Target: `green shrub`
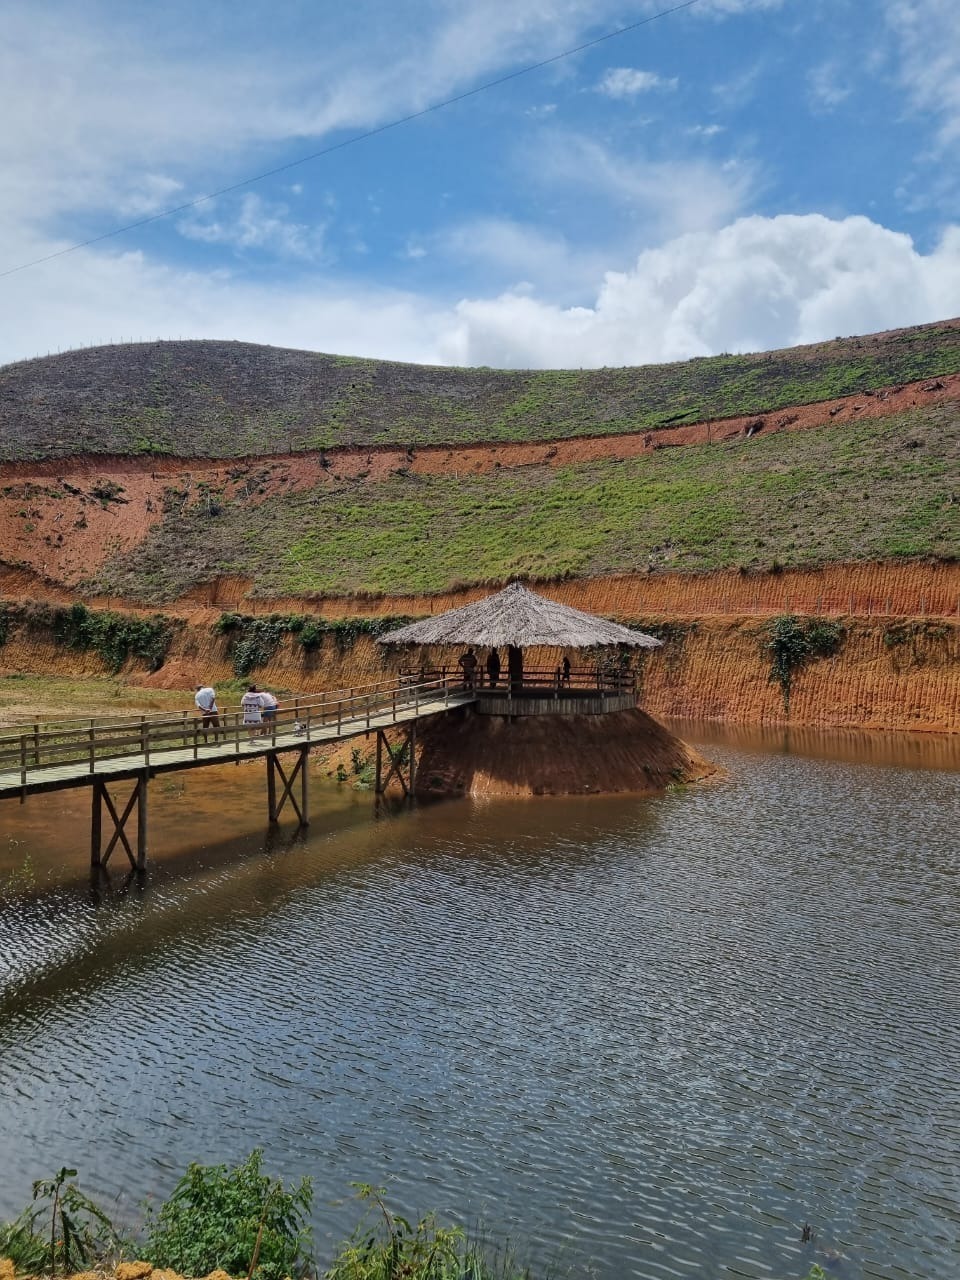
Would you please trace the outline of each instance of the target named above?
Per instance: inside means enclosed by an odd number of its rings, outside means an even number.
[[[414,1224],[387,1208],[382,1190],[363,1184],[355,1184],[361,1199],[371,1203],[377,1216],[375,1221],[362,1222],[351,1240],[341,1248],[331,1268],[325,1272],[324,1280],[472,1280],[530,1280],[530,1272],[516,1264],[509,1255],[491,1260],[480,1247],[468,1240],[462,1228],[442,1226],[431,1213]]]
[[[841,648],[845,634],[842,624],[814,618],[803,620],[793,615],[783,615],[772,619],[768,624],[762,649],[769,656],[770,666],[769,681],[779,685],[782,693],[785,714],[789,716],[793,680],[796,673],[809,663],[817,659],[835,655]]]
[[[62,1167],[53,1179],[33,1182],[33,1202],[11,1223],[0,1226],[0,1257],[9,1257],[19,1271],[53,1275],[62,1269],[65,1273],[80,1271],[93,1261],[101,1261],[118,1253],[121,1242],[116,1230],[105,1213],[91,1200],[81,1192],[75,1182],[76,1170]]]
[[[213,626],[214,634],[232,636],[230,654],[236,676],[242,680],[256,669],[265,666],[275,655],[285,635],[292,635],[305,651],[310,652],[320,648],[326,634],[332,635],[341,653],[348,652],[360,636],[378,636],[411,620],[404,617],[371,617],[328,620],[300,615],[251,616],[224,612]]]
[[[92,650],[98,653],[112,672],[116,673],[131,656],[146,662],[150,671],[156,671],[162,666],[172,638],[174,625],[171,619],[159,614],[148,617],[140,617],[109,611],[93,611],[78,602],[70,607],[38,607],[25,611],[25,619],[32,630],[50,630],[55,643],[80,651]]]
[[[312,1182],[306,1177],[290,1189],[262,1172],[262,1151],[256,1148],[244,1162],[234,1168],[191,1164],[149,1227],[145,1250],[156,1267],[170,1267],[187,1276],[202,1276],[219,1267],[232,1276],[251,1275],[258,1280],[278,1280],[305,1275],[312,1265],[311,1240],[308,1222],[312,1199]]]

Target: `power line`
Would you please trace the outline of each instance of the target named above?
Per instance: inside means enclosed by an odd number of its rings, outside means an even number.
[[[700,3],[700,0],[682,0],[682,2],[612,31],[431,105],[355,135],[314,152],[164,210],[0,272],[0,279],[193,208],[217,198],[362,142],[509,82]]]

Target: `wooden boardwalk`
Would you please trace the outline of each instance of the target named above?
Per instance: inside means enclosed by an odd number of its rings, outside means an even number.
[[[105,866],[116,847],[123,847],[133,868],[145,869],[147,851],[147,785],[156,774],[260,758],[267,763],[268,817],[275,823],[288,800],[302,826],[309,821],[306,759],[311,748],[374,733],[377,745],[376,791],[382,792],[391,778],[397,778],[405,795],[412,795],[415,783],[416,724],[420,720],[476,701],[476,692],[465,689],[461,679],[444,674],[384,682],[364,689],[301,697],[281,707],[272,719],[264,720],[254,737],[237,710],[220,715],[220,726],[203,728],[199,715],[132,717],[100,721],[67,721],[33,724],[29,731],[0,735],[0,798],[17,797],[22,803],[31,794],[88,786],[92,787],[91,862],[94,867]],[[107,786],[131,781],[135,784],[125,802],[116,803]],[[388,744],[384,732],[395,727],[404,730],[405,741],[399,751]],[[137,810],[136,850],[127,834],[127,822]],[[105,819],[112,819],[113,829],[108,845],[103,845]],[[285,767],[282,758],[293,755],[293,767]]]

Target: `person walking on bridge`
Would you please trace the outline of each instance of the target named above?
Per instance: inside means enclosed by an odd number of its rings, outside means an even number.
[[[195,695],[195,704],[201,716],[201,729],[205,743],[208,742],[208,732],[211,726],[214,730],[214,742],[216,742],[220,725],[219,712],[216,701],[215,689],[208,685],[196,686]]]

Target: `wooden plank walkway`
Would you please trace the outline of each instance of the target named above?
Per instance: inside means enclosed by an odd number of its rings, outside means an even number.
[[[301,751],[306,748],[346,740],[400,724],[406,724],[477,700],[473,691],[449,690],[438,696],[421,696],[416,705],[400,703],[340,718],[339,723],[320,723],[304,716],[301,731],[295,731],[290,721],[269,736],[248,740],[244,726],[227,728],[228,741],[196,742],[186,748],[158,749],[94,759],[92,772],[89,760],[75,760],[62,764],[28,765],[24,782],[20,769],[0,771],[0,798],[88,785],[94,781],[136,777],[140,773],[165,773],[212,764],[232,764],[240,760],[252,760],[281,751]]]

